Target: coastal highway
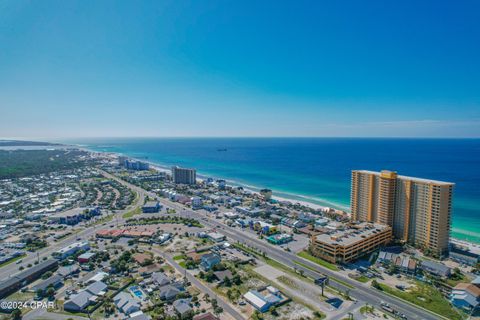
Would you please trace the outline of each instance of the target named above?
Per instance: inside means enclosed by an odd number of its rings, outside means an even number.
[[[177,210],[179,215],[189,218],[195,218],[199,220],[208,227],[215,228],[217,232],[221,233],[233,240],[255,248],[261,252],[265,252],[266,256],[279,262],[293,269],[302,270],[305,275],[314,278],[324,275],[329,276],[330,280],[329,286],[330,286],[342,292],[348,291],[350,296],[361,303],[367,303],[381,309],[381,300],[391,305],[390,306],[401,314],[405,314],[408,319],[426,320],[441,319],[448,319],[432,313],[424,309],[403,301],[363,284],[344,276],[339,273],[323,267],[315,263],[297,256],[278,247],[272,245],[258,238],[249,232],[243,232],[228,226],[196,211],[186,210],[183,206],[164,199],[162,200],[165,204]],[[307,268],[302,266],[295,262],[295,261],[309,267]],[[343,283],[347,283],[350,287],[345,286]],[[339,278],[341,282],[334,281]]]
[[[388,303],[394,309],[400,313],[406,315],[408,319],[425,320],[448,319],[440,315],[434,314],[427,310],[391,296],[385,293],[351,279],[339,273],[297,256],[278,247],[270,244],[258,238],[254,235],[248,232],[243,232],[229,226],[209,217],[205,214],[186,208],[182,205],[164,198],[158,198],[156,194],[152,193],[105,172],[106,176],[115,180],[133,189],[143,196],[148,196],[157,199],[167,206],[176,210],[179,215],[190,218],[195,218],[208,227],[213,228],[233,240],[255,248],[260,251],[265,252],[267,256],[293,269],[302,270],[305,275],[314,278],[325,275],[329,276],[330,280],[329,286],[343,292],[348,291],[350,296],[360,303],[367,303],[381,309],[381,301]],[[308,267],[308,268],[302,266],[294,262],[296,261]],[[341,282],[334,281],[337,277]],[[343,283],[347,283],[350,287],[345,286]]]
[[[344,292],[348,290],[351,297],[362,303],[367,303],[381,309],[380,302],[384,301],[388,303],[397,311],[404,314],[410,319],[424,319],[429,320],[446,318],[433,314],[426,310],[398,299],[346,277],[341,274],[328,269],[293,254],[257,238],[249,232],[241,232],[203,214],[192,210],[187,210],[182,205],[170,201],[166,199],[159,199],[163,204],[172,208],[176,209],[179,215],[200,220],[207,227],[214,228],[221,233],[233,240],[255,248],[260,251],[265,252],[267,256],[289,267],[304,271],[305,275],[315,278],[324,275],[329,276],[331,280],[329,285],[338,290]],[[76,241],[76,238],[86,239],[93,235],[96,230],[96,226],[92,226],[86,228],[78,233],[52,244],[48,247],[38,251],[38,255],[40,259],[45,256],[50,256],[51,253]],[[133,190],[137,192],[141,200],[136,203],[133,209],[143,204],[143,198],[146,196],[157,198],[155,194],[133,185],[106,172],[101,172],[107,177],[115,180],[129,187]],[[5,279],[13,275],[18,272],[18,265],[14,264],[10,264],[0,268],[0,279]],[[37,258],[37,252],[29,255],[23,259],[23,265],[34,262]],[[122,217],[123,213],[132,209],[116,213],[116,220],[119,225],[125,221]],[[341,279],[342,283],[348,283],[350,288],[335,280],[335,278]],[[299,262],[308,267],[306,268],[294,262],[295,261]]]
[[[28,253],[28,255],[22,259],[22,265],[26,267],[26,265],[31,264],[44,257],[51,257],[52,253],[81,239],[83,240],[95,235],[95,232],[102,226],[92,225],[84,229],[79,232],[51,244],[47,247],[33,253]],[[100,170],[105,177],[115,180],[135,191],[138,195],[137,202],[126,209],[116,212],[114,222],[118,225],[124,223],[126,219],[123,218],[123,214],[139,207],[143,205],[145,196],[149,196],[153,198],[157,197],[156,195],[116,177],[102,170]],[[229,304],[219,297],[217,298],[218,305],[223,308],[225,312],[229,314],[236,320],[244,320],[243,316]],[[18,269],[19,265],[13,263],[0,268],[0,279],[6,279],[20,272]],[[217,296],[211,289],[204,285],[192,275],[187,272],[187,277],[190,282],[213,298]],[[164,254],[158,249],[154,249],[156,253],[161,255],[180,272],[184,271],[171,257]],[[33,313],[31,319],[36,318],[37,313]],[[53,317],[59,315],[53,314],[47,315]]]
[[[83,229],[55,242],[48,243],[48,247],[39,250],[35,252],[27,252],[27,256],[22,258],[22,264],[11,263],[0,268],[0,279],[7,279],[20,272],[19,267],[23,265],[26,269],[28,264],[33,264],[38,259],[41,261],[44,257],[51,258],[52,253],[73,243],[78,241],[77,239],[85,240],[94,235],[97,230],[103,226],[100,225],[90,225],[92,226],[87,226]],[[115,217],[112,223],[116,221],[116,223],[122,223],[124,219],[122,217],[123,214],[142,206],[144,202],[144,198],[147,192],[145,190],[132,185],[106,172],[100,170],[104,176],[115,180],[129,187],[133,190],[137,192],[138,196],[136,202],[123,210],[120,210],[115,213]],[[76,228],[77,229],[81,229],[81,226]]]

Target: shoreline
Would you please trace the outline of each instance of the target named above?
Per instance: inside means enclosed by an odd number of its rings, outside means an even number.
[[[166,165],[162,165],[145,159],[133,157],[119,152],[103,151],[99,151],[90,149],[84,146],[78,146],[78,148],[89,152],[93,152],[109,154],[117,156],[124,156],[137,161],[141,161],[149,164],[150,168],[155,170],[161,172],[171,173],[171,169]],[[287,201],[293,203],[298,203],[305,206],[315,210],[321,210],[327,208],[331,208],[337,210],[346,212],[349,214],[341,205],[337,205],[332,202],[332,206],[325,206],[303,200],[299,200],[294,198],[289,198],[284,196],[272,195],[272,199],[279,201]],[[232,180],[221,178],[223,177],[218,177],[214,179],[221,179],[234,186],[239,186],[250,192],[259,194],[260,187],[253,186]],[[197,180],[203,181],[207,176],[203,174],[197,174]],[[305,196],[299,195],[293,195],[299,197],[303,197]],[[327,199],[325,202],[329,202]]]
[[[170,167],[150,161],[150,160],[136,158],[119,152],[107,151],[101,151],[90,149],[86,146],[73,145],[78,148],[90,152],[108,154],[116,156],[120,155],[128,157],[132,159],[148,163],[152,169],[162,172],[171,173]],[[298,203],[315,210],[320,210],[326,208],[330,208],[346,212],[350,215],[350,212],[340,205],[336,205],[332,203],[332,206],[324,206],[305,200],[299,200],[295,198],[288,198],[290,197],[272,195],[272,199],[279,201],[287,201],[293,203],[293,204]],[[450,239],[451,242],[459,245],[466,246],[473,252],[478,252],[480,255],[480,241],[476,242],[451,236]],[[244,190],[258,194],[261,188],[235,181],[219,177],[216,179],[223,179],[228,183],[235,186],[240,186],[244,188]],[[202,181],[208,176],[200,174],[198,180]],[[296,194],[291,195],[302,198],[304,196]],[[271,191],[275,194],[275,189]],[[326,200],[324,201],[328,202],[330,201]]]
[[[307,207],[309,207],[315,210],[321,210],[327,208],[331,208],[329,207],[323,206],[305,201],[300,200],[292,199],[285,197],[278,196],[272,195],[272,199],[279,201],[286,201],[294,203],[298,203]],[[156,163],[139,159],[133,158],[132,159],[141,161],[149,163],[151,169],[161,172],[172,173],[166,166],[162,166]],[[259,194],[259,192],[250,186],[245,185],[235,181],[219,178],[224,180],[232,185],[237,186],[241,186],[245,190],[254,193]],[[203,182],[206,176],[201,174],[196,179]],[[120,154],[118,153],[112,153],[115,154]],[[333,208],[339,210],[341,209]]]

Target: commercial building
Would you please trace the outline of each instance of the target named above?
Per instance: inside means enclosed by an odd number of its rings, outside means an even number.
[[[278,245],[287,243],[292,241],[293,240],[293,236],[291,234],[287,234],[283,233],[282,234],[278,234],[272,235],[266,238],[268,242]]]
[[[449,258],[460,263],[465,264],[470,266],[474,266],[480,261],[479,259],[479,255],[475,253],[453,245],[450,249],[449,256]]]
[[[435,276],[445,278],[451,277],[450,276],[452,272],[451,268],[443,264],[428,260],[426,260],[421,262],[420,267],[423,271]]]
[[[211,232],[207,234],[207,237],[214,242],[220,242],[225,240],[227,238],[224,235],[217,232]]]
[[[46,260],[16,275],[0,283],[0,300],[15,292],[21,289],[25,285],[30,283],[41,277],[45,272],[50,271],[58,267],[58,263],[56,260]]]
[[[88,220],[92,218],[101,214],[101,211],[99,207],[95,207],[93,208],[76,208],[63,212],[57,213],[53,215],[49,216],[49,220],[59,224],[75,225],[84,220]]]
[[[256,217],[263,213],[263,210],[259,208],[255,208],[251,209],[246,207],[240,207],[238,206],[234,209],[240,214],[252,217]]]
[[[234,212],[227,212],[223,213],[223,216],[227,219],[236,219],[238,218],[238,214]]]
[[[157,201],[148,201],[143,205],[142,210],[143,213],[158,213],[161,209],[162,208],[161,204]]]
[[[87,252],[83,254],[82,254],[79,256],[78,256],[77,260],[80,264],[85,263],[89,263],[96,255],[96,253],[94,252]]]
[[[175,184],[196,184],[196,171],[195,169],[187,168],[183,168],[176,166],[175,166],[171,168],[172,174],[172,179]]]
[[[56,258],[57,259],[62,260],[72,255],[81,250],[88,251],[90,248],[88,241],[82,241],[80,242],[76,242],[61,249],[53,253],[52,256]]]
[[[352,174],[351,205],[352,219],[356,221],[364,221],[384,224],[392,227],[394,237],[420,248],[426,249],[438,255],[445,255],[448,251],[449,236],[451,223],[451,208],[453,183],[403,176],[399,175],[395,172],[387,171],[377,172],[362,170],[353,170]]]
[[[392,228],[386,225],[368,223],[363,223],[352,225],[348,229],[341,230],[336,230],[323,234],[313,235],[310,240],[310,249],[312,254],[332,263],[344,263],[353,261],[364,255],[372,252],[377,249],[385,246],[392,240]]]
[[[276,226],[273,225],[260,220],[253,222],[253,229],[258,232],[260,232],[263,234],[270,235],[275,233],[278,231]]]
[[[243,296],[246,301],[251,304],[254,308],[263,313],[268,311],[272,306],[276,306],[284,303],[289,300],[289,299],[282,294],[278,289],[272,286],[268,286],[263,290],[259,291],[255,290],[250,290]]]

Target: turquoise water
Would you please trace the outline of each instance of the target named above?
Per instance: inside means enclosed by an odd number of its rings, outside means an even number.
[[[122,153],[132,157],[142,158],[162,166],[180,165],[197,168],[199,174],[224,179],[256,189],[266,187],[272,189],[277,196],[308,201],[321,205],[335,207],[348,210],[350,193],[350,170],[355,169],[381,170],[385,169],[394,170],[404,175],[448,181],[456,183],[454,194],[452,235],[457,238],[480,243],[480,139],[360,139],[338,138],[143,138],[139,139],[85,139],[66,142],[79,144],[92,150]]]
[[[131,292],[137,297],[141,299],[143,298],[143,292],[136,286],[131,286],[130,289]]]

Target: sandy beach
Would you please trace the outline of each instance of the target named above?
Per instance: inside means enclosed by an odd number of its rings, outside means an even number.
[[[344,211],[344,209],[337,207],[333,205],[331,207],[323,206],[313,203],[308,201],[285,197],[277,196],[273,193],[272,198],[278,201],[285,201],[290,202],[293,204],[298,203],[304,206],[311,208],[315,210],[321,210],[327,208],[331,208],[337,210]],[[475,243],[451,237],[451,242],[468,248],[472,252],[480,254],[480,244]],[[147,160],[143,159],[137,159],[124,155],[132,159],[133,159],[149,163],[151,169],[158,170],[156,171],[170,173],[171,169],[166,166],[162,166]],[[246,190],[250,192],[259,194],[259,192],[251,187],[250,187],[238,182],[226,179],[224,180],[231,185],[243,187],[245,191]],[[206,176],[197,175],[197,180],[201,181],[205,180]],[[110,154],[114,156],[123,155],[118,153],[112,152],[102,152]],[[97,152],[99,151],[90,150],[85,148],[81,148],[90,152]],[[275,194],[275,189],[271,191]]]

